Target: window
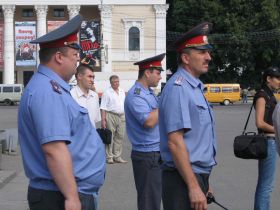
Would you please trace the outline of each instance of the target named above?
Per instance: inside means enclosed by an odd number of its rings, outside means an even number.
[[[21,88],[19,87],[14,87],[14,92],[20,92],[21,90]]]
[[[220,87],[210,87],[210,92],[215,93],[221,92],[220,91]]]
[[[233,88],[231,87],[222,87],[222,92],[227,92],[225,93],[233,92]]]
[[[8,85],[7,87],[3,87],[3,92],[13,92],[13,87],[11,86],[9,87]]]
[[[22,17],[34,17],[34,10],[30,8],[31,9],[23,9],[22,12]]]
[[[239,90],[240,92],[239,87],[233,87],[233,92],[239,92]]]
[[[140,32],[138,28],[136,27],[131,27],[129,30],[129,51],[139,51],[140,49]]]
[[[203,93],[207,93],[207,87],[205,87],[203,91]]]
[[[63,8],[58,8],[60,9],[54,9],[54,15],[52,16],[57,17],[65,17],[65,12]]]

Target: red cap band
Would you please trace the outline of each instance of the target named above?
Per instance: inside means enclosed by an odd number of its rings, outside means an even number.
[[[62,38],[62,39],[57,40],[50,42],[40,43],[40,47],[41,49],[46,48],[55,48],[64,47],[74,43],[78,43],[77,33],[74,33]]]
[[[157,60],[156,61],[152,61],[140,64],[139,65],[139,69],[142,70],[149,69],[153,67],[162,67],[161,65],[161,61]]]
[[[209,44],[208,41],[207,36],[203,35],[199,35],[187,40],[177,47],[176,51],[179,52],[180,52],[185,48],[189,48],[199,46],[207,45]]]

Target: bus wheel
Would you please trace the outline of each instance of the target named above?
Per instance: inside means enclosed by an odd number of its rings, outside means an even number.
[[[226,106],[230,104],[230,101],[226,99],[227,100],[224,100],[223,104]]]
[[[4,104],[8,106],[12,105],[12,101],[8,99],[5,99],[4,102]]]

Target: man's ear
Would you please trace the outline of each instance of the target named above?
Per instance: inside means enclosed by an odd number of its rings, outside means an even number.
[[[149,69],[145,69],[147,70],[144,70],[144,74],[146,78],[149,78],[150,74],[150,70]]]
[[[60,52],[56,52],[54,56],[54,60],[58,63],[61,64],[63,61],[63,54]]]
[[[189,55],[185,53],[183,53],[179,56],[181,56],[182,63],[187,64],[189,64]]]

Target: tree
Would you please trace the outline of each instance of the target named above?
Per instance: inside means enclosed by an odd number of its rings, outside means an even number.
[[[260,84],[261,72],[269,66],[280,64],[280,54],[279,50],[280,44],[280,17],[279,18],[280,1],[272,0],[193,0],[171,0],[167,1],[170,5],[167,17],[167,30],[171,31],[186,32],[187,30],[200,23],[206,21],[214,23],[212,33],[209,37],[210,42],[213,42],[214,49],[212,53],[212,61],[209,70],[209,74],[202,76],[203,82],[237,82],[244,86],[255,87]],[[175,67],[174,52],[168,52],[167,67],[174,69]]]

